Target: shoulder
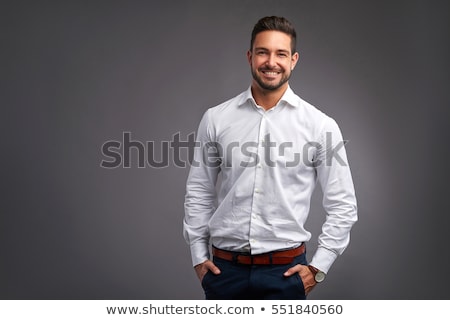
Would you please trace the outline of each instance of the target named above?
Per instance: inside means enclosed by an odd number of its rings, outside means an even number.
[[[206,130],[208,132],[213,132],[218,127],[224,124],[232,122],[236,118],[234,117],[239,117],[239,112],[236,112],[243,109],[239,107],[246,101],[246,93],[245,91],[219,104],[209,108],[205,110],[201,118],[199,130],[202,129]]]
[[[241,93],[217,105],[209,108],[208,111],[212,113],[218,113],[226,111],[230,109],[234,109],[243,104],[247,99],[247,91],[245,91]]]
[[[247,101],[247,92],[245,91],[219,104],[209,108],[205,112],[205,116],[208,118],[210,122],[219,122],[222,120],[226,120],[232,117],[238,116],[240,111],[242,110],[241,106]]]
[[[319,132],[331,127],[337,126],[336,121],[329,115],[323,111],[318,107],[307,101],[295,93],[291,92],[286,101],[289,104],[293,107],[292,109],[296,114],[299,120],[303,125],[312,129],[316,132]]]

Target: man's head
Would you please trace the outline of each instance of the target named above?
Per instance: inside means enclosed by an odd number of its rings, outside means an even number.
[[[294,28],[288,20],[282,17],[271,16],[260,19],[256,24],[252,32],[251,45],[247,55],[254,81],[262,90],[266,90],[273,91],[285,86],[298,59],[298,54],[296,51],[296,33]]]
[[[279,31],[284,33],[290,36],[291,40],[291,54],[294,54],[296,51],[296,32],[294,27],[286,18],[282,17],[273,16],[269,16],[260,19],[255,25],[252,31],[250,47],[250,51],[252,51],[255,39],[258,33],[265,31]]]

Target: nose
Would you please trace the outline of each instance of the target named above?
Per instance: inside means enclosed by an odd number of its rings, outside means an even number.
[[[269,54],[267,58],[266,63],[265,63],[267,67],[272,68],[276,67],[276,58],[275,54]]]

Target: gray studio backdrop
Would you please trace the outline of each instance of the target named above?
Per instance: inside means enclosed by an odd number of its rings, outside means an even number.
[[[449,276],[448,230],[449,220],[447,180],[449,99],[449,7],[445,1],[284,1],[3,1],[1,8],[1,134],[0,299],[203,299],[203,293],[192,268],[188,248],[182,236],[183,203],[188,166],[182,167],[171,162],[163,168],[139,167],[138,147],[131,149],[129,168],[104,169],[99,164],[113,159],[102,154],[102,146],[109,141],[123,142],[125,132],[132,141],[153,142],[156,161],[164,154],[163,143],[177,135],[183,141],[196,130],[200,118],[205,110],[245,90],[251,79],[245,55],[254,23],[264,15],[283,15],[294,23],[298,31],[300,60],[290,84],[299,95],[337,120],[344,134],[358,198],[360,220],[353,228],[351,245],[332,268],[326,281],[313,291],[310,299],[450,299]],[[316,240],[324,214],[317,190],[308,225]],[[314,239],[308,246],[310,257],[317,245]]]

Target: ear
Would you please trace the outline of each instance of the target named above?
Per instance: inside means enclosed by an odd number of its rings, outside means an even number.
[[[296,52],[292,55],[291,60],[291,69],[292,71],[295,67],[298,61],[299,57],[299,53],[297,52]]]
[[[248,62],[250,65],[251,67],[252,63],[251,61],[252,57],[252,53],[249,49],[247,52],[247,58]]]

